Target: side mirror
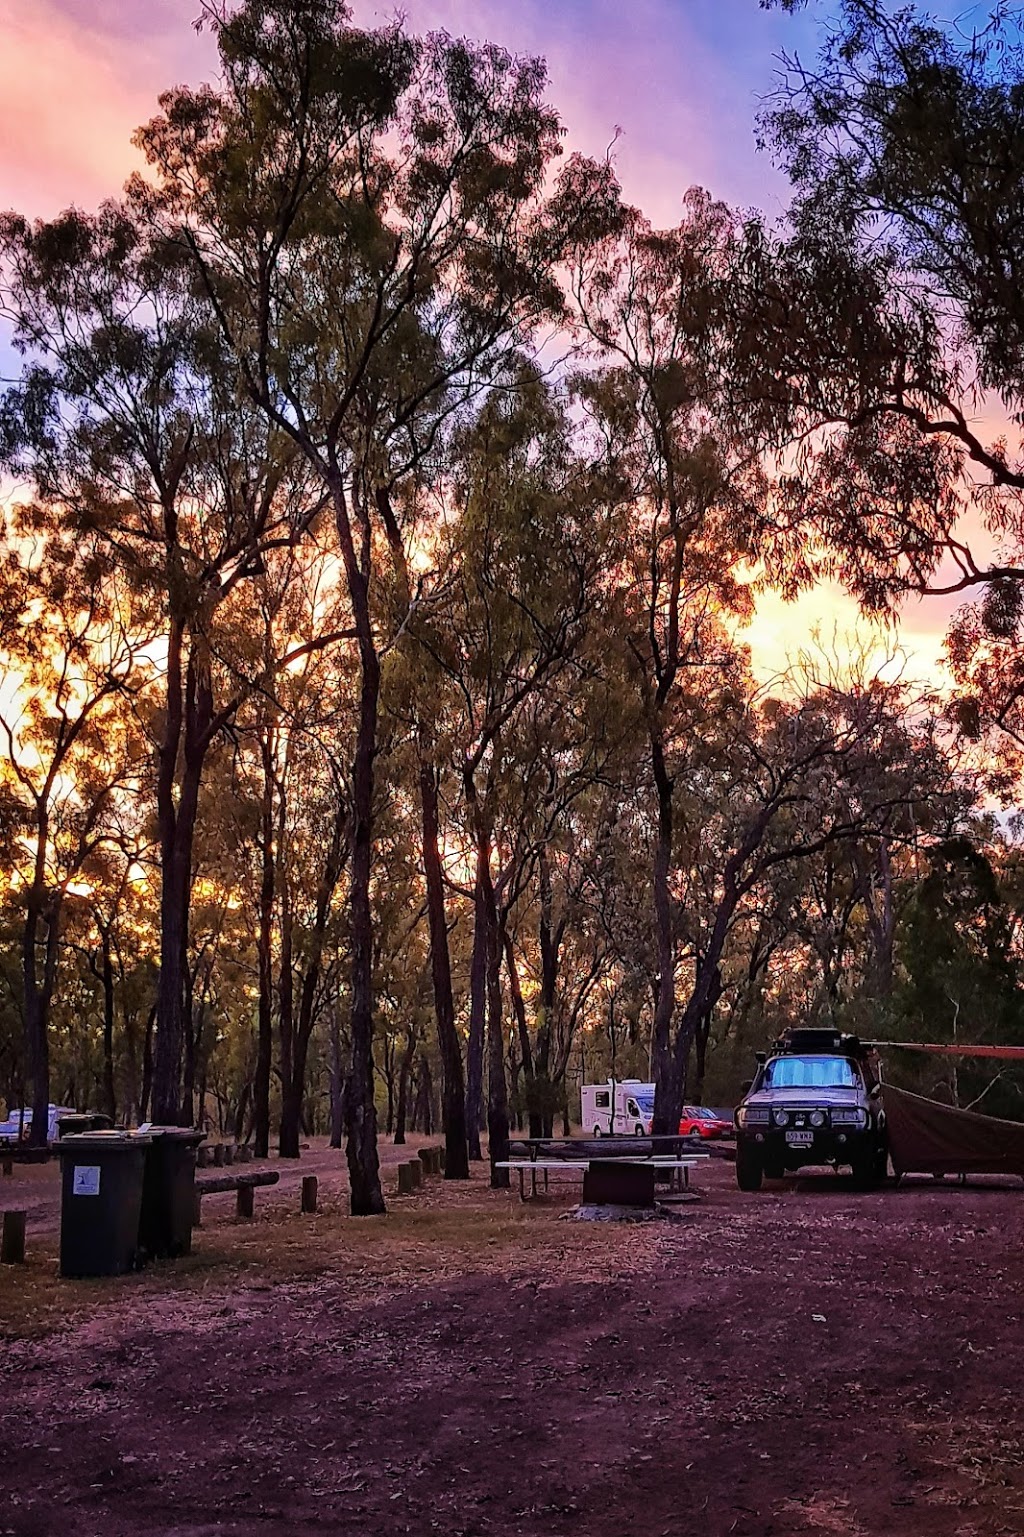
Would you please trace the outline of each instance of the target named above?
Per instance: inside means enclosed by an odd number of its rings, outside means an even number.
[[[869,1097],[876,1098],[880,1096],[881,1092],[881,1086],[877,1081],[871,1085],[869,1092]]]

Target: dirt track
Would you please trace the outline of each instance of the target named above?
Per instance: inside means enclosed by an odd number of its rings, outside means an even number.
[[[968,1537],[1024,1530],[1020,1292],[1024,1189],[921,1184],[862,1196],[828,1175],[754,1197],[738,1195],[726,1164],[701,1174],[709,1199],[671,1224],[601,1227],[557,1221],[571,1197],[529,1208],[480,1187],[433,1186],[371,1242],[330,1212],[314,1220],[268,1216],[247,1232],[277,1254],[270,1282],[215,1266],[183,1283],[171,1272],[132,1279],[62,1335],[0,1343],[5,1356],[0,1414],[0,1531],[17,1537],[341,1533],[530,1537],[690,1534]],[[320,1273],[296,1278],[273,1245],[289,1231],[322,1250]],[[229,1245],[235,1228],[213,1224],[198,1246]],[[446,1221],[463,1237],[446,1247]]]

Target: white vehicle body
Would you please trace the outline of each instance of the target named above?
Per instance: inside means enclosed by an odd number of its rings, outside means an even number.
[[[636,1080],[616,1081],[610,1079],[603,1084],[583,1085],[581,1089],[581,1125],[584,1132],[593,1135],[649,1135],[651,1131],[655,1088],[654,1084]]]
[[[5,1121],[0,1122],[0,1141],[16,1141],[22,1138],[27,1139],[33,1119],[33,1112],[30,1107],[11,1111]],[[57,1140],[57,1122],[62,1115],[76,1113],[73,1108],[51,1104],[48,1108],[48,1119],[47,1140],[51,1142]]]

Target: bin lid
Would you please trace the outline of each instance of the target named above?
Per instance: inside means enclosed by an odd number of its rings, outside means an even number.
[[[60,1155],[77,1152],[130,1151],[150,1145],[153,1139],[149,1135],[134,1131],[112,1130],[99,1130],[89,1132],[75,1133],[64,1137],[57,1145],[57,1150]]]
[[[174,1126],[155,1125],[148,1123],[144,1123],[135,1135],[143,1135],[156,1140],[176,1141],[192,1145],[196,1145],[205,1140],[206,1134],[193,1128]]]

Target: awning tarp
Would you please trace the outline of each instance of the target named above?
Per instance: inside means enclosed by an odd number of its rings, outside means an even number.
[[[891,1160],[896,1173],[965,1174],[1008,1174],[1024,1176],[1024,1125],[948,1106],[885,1084],[883,1090]]]

